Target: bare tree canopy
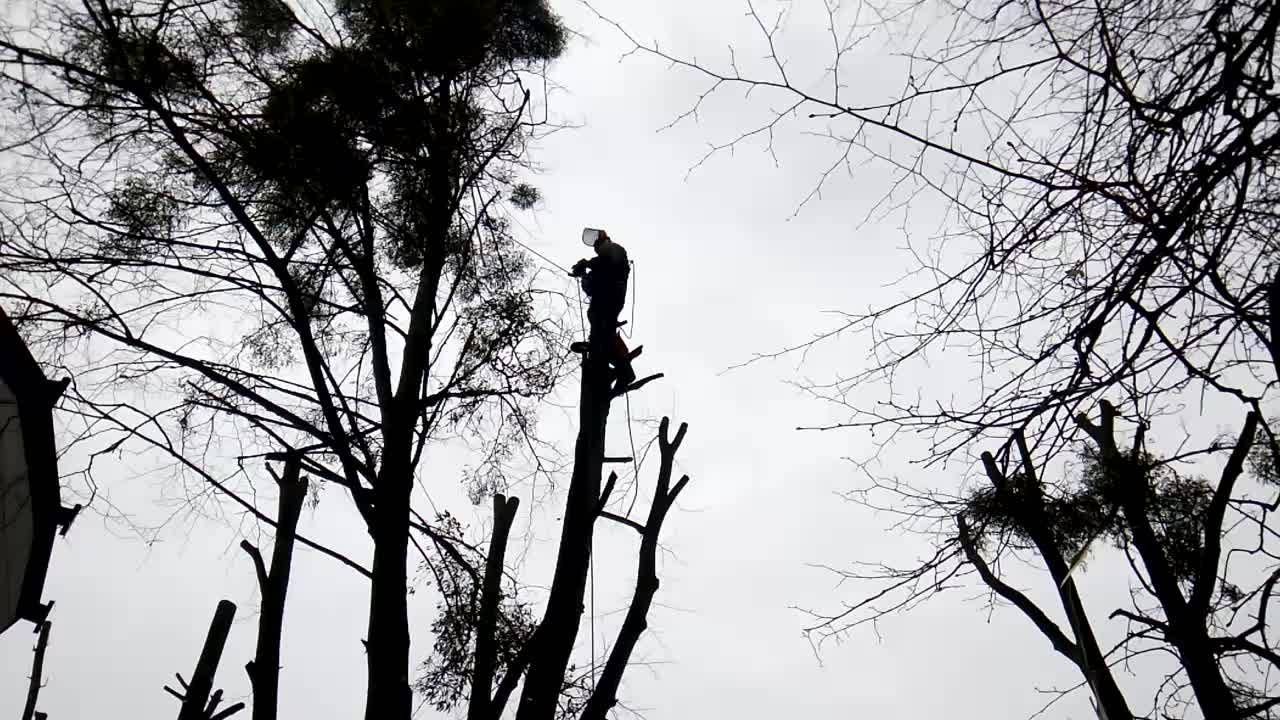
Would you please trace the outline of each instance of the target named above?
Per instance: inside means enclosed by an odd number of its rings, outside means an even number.
[[[840,573],[874,588],[834,613],[819,613],[811,632],[838,636],[974,578],[1020,611],[1079,672],[1102,718],[1136,717],[1142,710],[1110,668],[1156,652],[1175,660],[1153,702],[1152,716],[1271,717],[1280,693],[1268,677],[1278,657],[1266,635],[1278,564],[1275,543],[1276,388],[1280,385],[1280,254],[1275,223],[1280,159],[1280,97],[1274,89],[1280,6],[1219,0],[1189,5],[1159,0],[1025,3],[747,3],[754,32],[719,61],[679,56],[629,34],[625,18],[602,17],[630,40],[635,55],[660,58],[672,70],[705,80],[704,89],[673,125],[730,106],[748,120],[739,134],[717,139],[694,167],[754,143],[772,153],[781,133],[803,133],[827,141],[835,155],[800,206],[837,192],[840,171],[855,172],[867,158],[891,169],[897,180],[871,207],[872,216],[909,219],[915,207],[943,201],[942,232],[908,246],[912,264],[899,301],[853,313],[815,340],[759,356],[772,359],[860,335],[874,350],[868,363],[840,369],[839,377],[807,388],[845,413],[832,427],[874,432],[882,456],[907,452],[933,475],[950,461],[981,456],[979,485],[951,493],[933,483],[873,477],[851,500],[889,513],[933,542],[933,550],[914,566],[860,563]],[[1133,605],[1111,614],[1131,624],[1116,648],[1101,645],[1071,574],[1094,548],[1110,545],[1124,552],[1132,571]],[[1147,430],[1175,423],[1185,401],[1198,396],[1239,411],[1245,425],[1233,439],[1192,434],[1183,442]],[[858,82],[856,56],[879,39],[897,53],[900,85],[883,99]],[[918,379],[938,358],[961,358],[973,377],[966,388],[937,388]],[[808,51],[820,23],[830,49],[821,65],[806,67],[787,54],[794,34]],[[1056,589],[1050,606],[1017,589],[1028,559]]]
[[[707,80],[707,90],[677,122],[693,116],[719,95],[749,88],[746,105],[765,116],[761,123],[713,145],[705,159],[793,128],[829,139],[838,155],[807,201],[865,152],[897,169],[901,178],[877,206],[910,210],[911,198],[932,191],[949,201],[952,222],[944,234],[915,249],[909,296],[890,306],[853,314],[815,343],[865,331],[877,341],[873,362],[815,390],[840,403],[862,384],[887,378],[943,346],[970,349],[982,371],[982,392],[958,405],[902,402],[895,393],[873,408],[850,405],[849,427],[918,428],[936,437],[931,457],[944,458],[976,438],[1023,428],[1031,439],[1060,445],[1077,436],[1072,416],[1111,391],[1147,398],[1207,386],[1254,406],[1264,403],[1279,356],[1269,319],[1269,298],[1278,292],[1272,205],[1278,102],[1271,83],[1277,17],[1273,6],[1218,2],[1193,8],[1167,2],[1057,3],[978,5],[961,3],[827,4],[765,9],[746,3],[760,34],[733,48],[723,63],[674,56],[635,39],[635,49]],[[875,33],[890,33],[902,46],[902,89],[894,98],[864,104],[843,65]],[[799,68],[778,50],[786,37],[788,12],[825,11],[833,50],[824,67]],[[742,72],[739,58],[765,56]]]

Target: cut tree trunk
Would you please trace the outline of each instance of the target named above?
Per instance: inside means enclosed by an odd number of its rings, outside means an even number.
[[[187,686],[182,705],[177,720],[206,720],[208,714],[207,710],[215,676],[236,611],[236,607],[231,601],[221,600],[217,607],[207,636],[195,669]]]
[[[574,466],[568,493],[556,566],[545,613],[539,628],[516,716],[516,720],[554,720],[565,674],[579,629],[601,486],[605,436],[610,402],[610,378],[607,365],[608,347],[614,336],[615,318],[593,318],[588,352],[584,358],[580,396],[580,414]]]
[[[37,716],[36,707],[42,681],[44,656],[47,647],[50,628],[50,622],[46,620],[40,623],[38,639],[35,648],[29,687],[23,713],[22,720],[32,720]]]
[[[307,481],[301,477],[300,458],[290,457],[286,462],[283,474],[279,481],[279,502],[276,531],[270,569],[266,568],[261,555],[257,548],[245,541],[241,545],[250,555],[254,562],[262,599],[255,658],[246,666],[253,690],[253,720],[275,720],[278,713],[280,661],[284,610],[290,576],[297,526],[307,490]]]
[[[491,712],[492,698],[492,685],[497,665],[497,624],[502,596],[501,584],[505,563],[505,554],[509,536],[519,505],[518,497],[509,498],[497,493],[494,498],[494,526],[487,558],[482,590],[480,611],[476,631],[476,647],[467,720],[488,720]]]

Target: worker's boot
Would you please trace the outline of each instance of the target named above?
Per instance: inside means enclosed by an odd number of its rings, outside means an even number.
[[[589,346],[586,341],[575,341],[569,346],[570,352],[585,354],[587,351]]]
[[[615,366],[615,383],[613,389],[615,395],[620,394],[626,390],[636,379],[636,375],[629,361],[624,361]]]

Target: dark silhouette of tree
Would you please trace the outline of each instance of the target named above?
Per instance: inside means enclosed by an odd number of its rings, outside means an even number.
[[[214,683],[236,611],[235,603],[223,599],[218,604],[195,668],[187,682],[180,673],[174,673],[182,692],[165,685],[163,689],[181,702],[177,720],[224,720],[244,709],[245,703],[238,702],[221,709],[223,690],[214,690]]]
[[[910,433],[927,441],[919,467],[934,469],[985,446],[981,471],[989,485],[971,493],[946,494],[876,477],[853,500],[902,515],[904,524],[935,538],[933,555],[904,569],[860,564],[844,574],[880,586],[837,616],[820,617],[814,633],[840,632],[915,605],[963,578],[978,578],[997,596],[1018,608],[1080,672],[1106,718],[1135,716],[1107,666],[1145,653],[1167,652],[1177,660],[1152,713],[1172,717],[1195,705],[1205,717],[1269,717],[1280,693],[1265,679],[1276,656],[1265,628],[1276,576],[1273,470],[1280,454],[1271,422],[1280,374],[1280,258],[1274,209],[1280,196],[1280,100],[1274,81],[1279,6],[1222,0],[1190,6],[1158,0],[980,5],[968,2],[824,3],[832,53],[811,74],[782,52],[793,4],[780,4],[777,16],[746,0],[760,37],[718,64],[675,56],[628,34],[624,24],[605,18],[633,43],[632,54],[653,56],[708,83],[677,123],[713,111],[713,101],[730,91],[746,90],[735,117],[761,117],[712,147],[697,164],[756,141],[774,153],[776,137],[792,129],[830,140],[834,159],[800,205],[833,191],[839,174],[864,156],[886,163],[898,179],[872,209],[875,218],[941,197],[952,222],[922,248],[914,242],[905,298],[855,313],[815,340],[760,357],[772,358],[859,333],[875,347],[870,361],[810,390],[849,414],[831,427],[871,430],[884,446]],[[1093,546],[1118,546],[1132,562],[1135,605],[1111,614],[1131,623],[1119,648],[1101,649],[1069,571]],[[1238,402],[1249,419],[1236,440],[1189,440],[1171,453],[1147,448],[1146,429],[1198,392]],[[900,48],[901,87],[882,99],[854,83],[851,57],[880,32]],[[970,391],[939,398],[919,392],[914,378],[932,354],[967,352],[977,376]],[[1006,569],[1029,553],[1053,581],[1061,611],[1050,613],[1013,586]],[[1198,478],[1191,466],[1228,453],[1213,482]],[[1237,483],[1247,465],[1257,483]],[[1119,438],[1122,420],[1133,437]]]
[[[1021,433],[1014,436],[1013,454],[981,454],[986,485],[959,495],[923,490],[902,482],[875,480],[871,488],[849,494],[852,500],[898,515],[903,525],[933,537],[933,552],[917,564],[902,567],[862,564],[841,574],[877,588],[838,614],[817,614],[809,631],[820,637],[844,633],[915,605],[975,575],[993,596],[1019,610],[1066,660],[1074,664],[1105,718],[1137,717],[1111,669],[1147,654],[1163,653],[1177,660],[1153,700],[1152,715],[1177,717],[1194,705],[1204,717],[1271,717],[1280,697],[1266,677],[1279,658],[1267,637],[1269,608],[1280,573],[1274,563],[1278,550],[1270,517],[1275,509],[1275,479],[1262,472],[1273,457],[1255,415],[1249,414],[1237,438],[1174,456],[1158,457],[1148,450],[1144,424],[1138,424],[1124,446],[1116,408],[1103,400],[1097,423],[1082,414],[1077,421],[1090,437],[1073,472],[1048,479]],[[1111,610],[1109,620],[1124,619],[1128,627],[1114,648],[1102,650],[1071,571],[1103,543],[1120,548],[1133,572],[1132,606]],[[1015,586],[1016,567],[1030,562],[1044,570],[1062,608],[1056,613]],[[1219,461],[1216,483],[1186,471],[1188,460]]]
[[[34,648],[31,675],[29,677],[28,691],[22,715],[20,720],[33,720],[46,714],[36,711],[40,692],[43,687],[43,667],[45,655],[47,649],[51,623],[47,620],[40,623],[37,629],[37,641]]]
[[[279,490],[278,510],[275,519],[276,534],[269,568],[257,546],[244,539],[240,547],[251,557],[262,601],[255,656],[246,666],[253,690],[253,720],[275,720],[278,714],[280,657],[284,613],[290,577],[297,526],[307,493],[308,483],[301,475],[301,457],[294,455],[286,457],[283,472],[275,477]]]
[[[661,525],[688,478],[672,483],[674,457],[686,430],[660,429],[661,464],[651,510],[643,523],[609,508],[615,475],[602,485],[605,429],[612,401],[661,375],[613,391],[601,339],[615,330],[592,328],[591,351],[583,355],[580,421],[557,566],[541,619],[524,598],[505,552],[518,504],[504,492],[520,468],[533,467],[533,479],[554,480],[556,453],[534,432],[537,404],[570,369],[559,295],[540,286],[538,275],[509,229],[508,209],[536,206],[540,193],[523,179],[527,146],[548,123],[530,83],[563,48],[566,33],[542,0],[342,0],[304,10],[275,0],[200,0],[194,3],[47,0],[36,4],[22,26],[0,27],[0,98],[28,123],[4,126],[0,164],[14,175],[0,202],[0,297],[38,349],[77,378],[65,411],[82,426],[76,441],[89,460],[81,475],[92,490],[98,469],[123,449],[166,457],[194,510],[241,513],[276,530],[270,567],[257,545],[245,540],[262,596],[256,655],[249,667],[256,718],[275,717],[289,570],[295,544],[324,554],[370,580],[366,718],[409,720],[412,714],[407,600],[411,546],[441,596],[431,655],[415,683],[425,699],[443,710],[466,705],[468,718],[498,720],[520,687],[519,718],[603,717],[618,701],[621,676],[644,629],[657,585],[656,554]],[[574,661],[596,523],[604,517],[640,533],[636,595],[607,657]],[[472,501],[495,496],[494,525],[487,551],[467,540],[468,530],[446,509],[422,512],[419,482],[443,480],[423,459],[431,444],[459,436],[478,438],[481,461],[465,478]],[[316,498],[321,486],[339,486],[368,527],[373,557],[369,568],[298,527],[308,485]],[[181,696],[191,712],[218,713],[209,670]],[[277,511],[261,509],[275,495]]]
[[[658,436],[660,463],[650,508],[643,522],[608,509],[619,477],[613,472],[592,496],[581,492],[594,475],[598,482],[604,462],[603,445],[594,445],[571,480],[556,572],[542,620],[534,622],[532,610],[516,597],[504,567],[506,545],[519,500],[500,495],[494,496],[494,526],[486,555],[474,547],[460,554],[456,565],[436,572],[446,590],[435,626],[435,653],[424,665],[417,687],[439,711],[451,711],[465,704],[468,720],[499,720],[507,709],[515,691],[523,679],[523,696],[517,706],[517,716],[551,720],[555,718],[603,719],[619,701],[620,684],[638,641],[647,628],[649,610],[659,585],[656,566],[659,537],[667,514],[690,479],[686,475],[672,483],[675,456],[688,428],[683,423],[672,438],[667,418],[661,420]],[[622,623],[606,656],[600,661],[593,654],[579,665],[570,664],[584,609],[595,527],[601,518],[632,529],[640,536],[635,590]],[[590,499],[577,526],[568,523],[575,490]],[[596,430],[587,428],[578,438],[591,442]],[[567,611],[553,604],[557,601],[570,604]],[[607,374],[600,387],[609,391]],[[607,408],[609,394],[601,396]]]
[[[613,400],[664,376],[659,372],[620,386],[609,364],[620,307],[592,307],[581,373],[578,427],[573,468],[567,493],[556,564],[543,617],[535,626],[526,607],[508,600],[502,590],[502,565],[506,542],[517,503],[498,494],[494,500],[494,528],[487,559],[469,566],[462,557],[463,572],[454,572],[442,584],[451,588],[437,625],[437,656],[428,663],[422,685],[439,710],[450,710],[460,702],[464,686],[469,680],[470,694],[467,709],[468,720],[500,719],[516,687],[523,680],[515,717],[519,720],[548,720],[578,716],[585,720],[602,720],[618,702],[619,685],[637,642],[647,626],[647,616],[659,584],[656,569],[657,544],[666,515],[689,480],[687,475],[672,484],[675,457],[688,429],[683,423],[672,438],[667,417],[659,425],[660,468],[649,513],[644,524],[608,509],[618,479],[615,472],[604,478],[606,428]],[[641,535],[635,593],[597,679],[593,646],[588,678],[570,665],[585,606],[596,524],[604,518],[635,530]],[[629,353],[632,360],[643,351],[639,347]]]
[[[209,492],[269,525],[244,464],[281,453],[300,458],[301,470],[314,480],[342,487],[367,525],[374,552],[369,569],[299,532],[297,543],[326,553],[370,578],[367,718],[408,718],[411,712],[406,601],[411,532],[430,541],[423,554],[450,555],[456,541],[413,508],[415,484],[427,474],[421,460],[430,441],[460,432],[485,438],[486,463],[475,476],[493,485],[525,453],[545,451],[533,433],[533,407],[562,374],[566,331],[557,321],[554,298],[537,290],[532,267],[507,230],[506,198],[527,204],[536,198],[519,180],[527,142],[543,124],[525,82],[561,51],[566,33],[541,0],[446,1],[344,0],[302,11],[277,0],[223,0],[191,3],[52,0],[33,4],[22,25],[0,28],[0,93],[20,124],[5,124],[6,191],[0,245],[0,297],[38,349],[78,378],[68,411],[81,419],[90,472],[123,446],[165,452],[182,473],[191,502],[208,507]]]

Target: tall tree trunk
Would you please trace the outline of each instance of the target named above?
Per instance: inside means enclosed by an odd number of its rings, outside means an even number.
[[[410,514],[409,503],[412,485],[406,465],[402,459],[398,468],[383,468],[376,493],[373,535],[375,545],[370,596],[370,609],[367,644],[368,680],[365,720],[408,720],[411,716],[411,693],[408,681],[409,647],[409,632],[407,616],[407,550]]]
[[[370,532],[374,545],[373,567],[371,571],[370,610],[367,643],[368,678],[365,720],[410,720],[412,712],[408,673],[410,640],[407,613],[407,558],[414,470],[412,462],[413,427],[418,418],[423,379],[429,368],[432,326],[442,265],[429,257],[424,266],[409,328],[398,387],[390,408],[383,408],[384,443],[382,463],[372,495],[374,504]]]
[[[241,544],[253,559],[262,597],[255,659],[246,666],[253,690],[253,720],[275,720],[278,713],[280,658],[284,610],[291,570],[291,565],[297,526],[307,489],[307,481],[301,477],[300,457],[292,456],[286,460],[283,476],[279,480],[279,503],[276,535],[273,548],[271,565],[268,571],[258,549],[246,541]]]
[[[615,318],[592,318],[590,348],[584,360],[580,396],[579,429],[575,449],[575,463],[568,494],[556,567],[544,617],[538,631],[534,650],[517,713],[517,720],[554,720],[566,670],[580,624],[594,528],[600,498],[604,445],[610,400],[610,379],[606,361],[608,344],[616,331]]]
[[[367,645],[368,675],[365,720],[412,720],[412,698],[408,677],[410,639],[407,615],[407,561],[412,490],[414,485],[413,430],[421,415],[425,378],[429,375],[439,291],[455,203],[453,189],[458,181],[453,138],[451,76],[444,76],[435,91],[436,105],[429,120],[428,228],[423,237],[424,255],[407,331],[398,382],[390,407],[382,406],[383,438],[382,463],[374,490],[373,524],[370,530],[375,545],[370,596],[370,613]]]
[[[1180,657],[1182,665],[1205,718],[1236,718],[1239,714],[1234,696],[1224,679],[1217,654],[1212,651],[1207,632],[1201,627],[1193,626],[1182,632],[1174,631],[1172,639]]]

